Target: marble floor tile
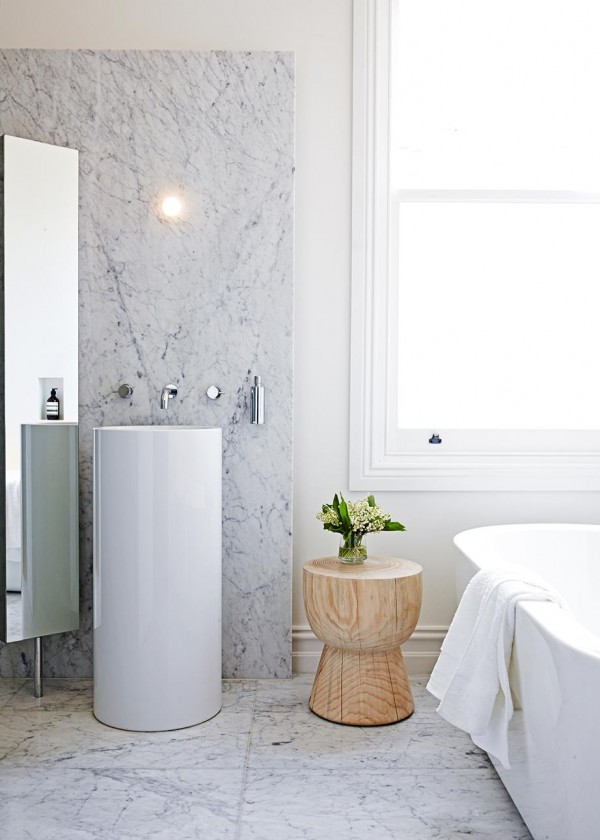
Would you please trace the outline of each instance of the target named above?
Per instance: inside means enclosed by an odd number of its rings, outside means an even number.
[[[12,698],[22,687],[27,682],[23,679],[0,679],[0,709],[10,702]]]
[[[7,833],[0,836],[16,840],[135,840],[143,838],[164,840],[235,840],[243,780],[243,770],[126,770],[122,769],[74,770],[57,764],[49,769],[12,767],[0,771],[0,824]]]
[[[505,791],[498,789],[498,779],[489,771],[434,771],[408,773],[402,770],[372,774],[348,773],[345,769],[337,772],[317,773],[290,770],[284,773],[248,771],[242,811],[240,840],[330,840],[337,838],[352,840],[451,840],[468,836],[479,839],[512,840],[530,840],[530,835]]]
[[[223,680],[223,709],[235,705],[237,710],[246,709],[254,709],[256,704],[257,684],[257,680]],[[279,682],[287,682],[287,680],[280,680]]]
[[[435,711],[438,702],[419,685],[414,686],[415,711],[411,717],[392,725],[381,727],[358,727],[341,725],[321,719],[309,710],[305,682],[294,680],[292,686],[274,685],[266,690],[258,686],[249,764],[253,768],[284,768],[297,765],[307,769],[336,769],[341,766],[371,772],[399,766],[412,769],[425,768],[489,769],[491,765],[487,757],[464,733],[442,720]]]
[[[166,733],[126,733],[103,725],[92,716],[92,684],[86,680],[46,680],[44,698],[33,698],[31,680],[0,680],[0,840],[190,840],[456,840],[466,837],[502,840],[526,840],[530,835],[488,760],[463,733],[449,726],[435,713],[436,701],[426,692],[424,680],[412,681],[417,709],[408,720],[388,727],[345,727],[325,721],[310,713],[307,703],[313,678],[305,675],[288,681],[225,681],[223,712],[200,726]]]
[[[22,684],[18,691],[14,693],[6,705],[7,710],[22,711],[61,711],[67,708],[71,711],[80,710],[91,710],[93,701],[93,681],[86,679],[60,679],[52,678],[43,680],[43,695],[40,699],[35,697],[33,691],[33,679],[21,680]]]
[[[32,766],[57,762],[67,768],[183,768],[187,767],[240,768],[244,766],[251,724],[254,696],[254,685],[240,682],[224,683],[224,702],[222,711],[212,719],[198,726],[167,732],[151,733],[129,732],[112,728],[97,721],[92,714],[92,695],[83,685],[78,692],[72,686],[64,694],[64,703],[60,704],[60,688],[47,687],[48,693],[39,701],[21,690],[2,711],[2,725],[0,729],[0,767],[7,761],[13,766]]]
[[[263,680],[257,681],[256,696],[256,711],[268,711],[273,713],[279,711],[288,712],[294,706],[307,706],[311,691],[313,680],[313,675],[301,674],[287,680]]]

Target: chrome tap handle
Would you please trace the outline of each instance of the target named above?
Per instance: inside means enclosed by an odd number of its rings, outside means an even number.
[[[128,384],[122,384],[118,389],[117,394],[122,398],[127,398],[133,396],[133,387]]]
[[[163,389],[161,393],[161,409],[168,409],[168,404],[169,400],[174,398],[178,393],[178,388],[173,384],[167,384]]]

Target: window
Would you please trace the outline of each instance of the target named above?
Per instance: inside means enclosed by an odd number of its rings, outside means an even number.
[[[591,0],[505,0],[495,3],[476,0],[355,0],[351,456],[352,489],[600,489],[600,113],[595,106],[600,90],[600,8]]]

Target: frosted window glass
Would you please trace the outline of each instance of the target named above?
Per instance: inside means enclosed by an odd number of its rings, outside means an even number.
[[[407,203],[400,205],[398,240],[399,307],[398,312],[398,416],[401,429],[600,429],[600,239],[600,205],[532,204]]]
[[[392,156],[394,189],[419,189],[600,190],[600,110],[597,106],[600,75],[600,4],[595,0],[506,0],[492,3],[486,0],[399,0],[398,27],[393,54],[394,147]]]

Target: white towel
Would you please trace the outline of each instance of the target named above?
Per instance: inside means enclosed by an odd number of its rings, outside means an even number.
[[[545,581],[524,567],[504,566],[480,571],[469,582],[443,644],[438,661],[426,688],[441,701],[437,711],[446,720],[469,733],[474,743],[497,758],[505,768],[509,768],[507,727],[514,711],[508,675],[514,636],[516,605],[521,600],[551,600],[564,607],[564,601]]]
[[[19,470],[6,470],[6,549],[17,549],[21,547],[21,479]]]

